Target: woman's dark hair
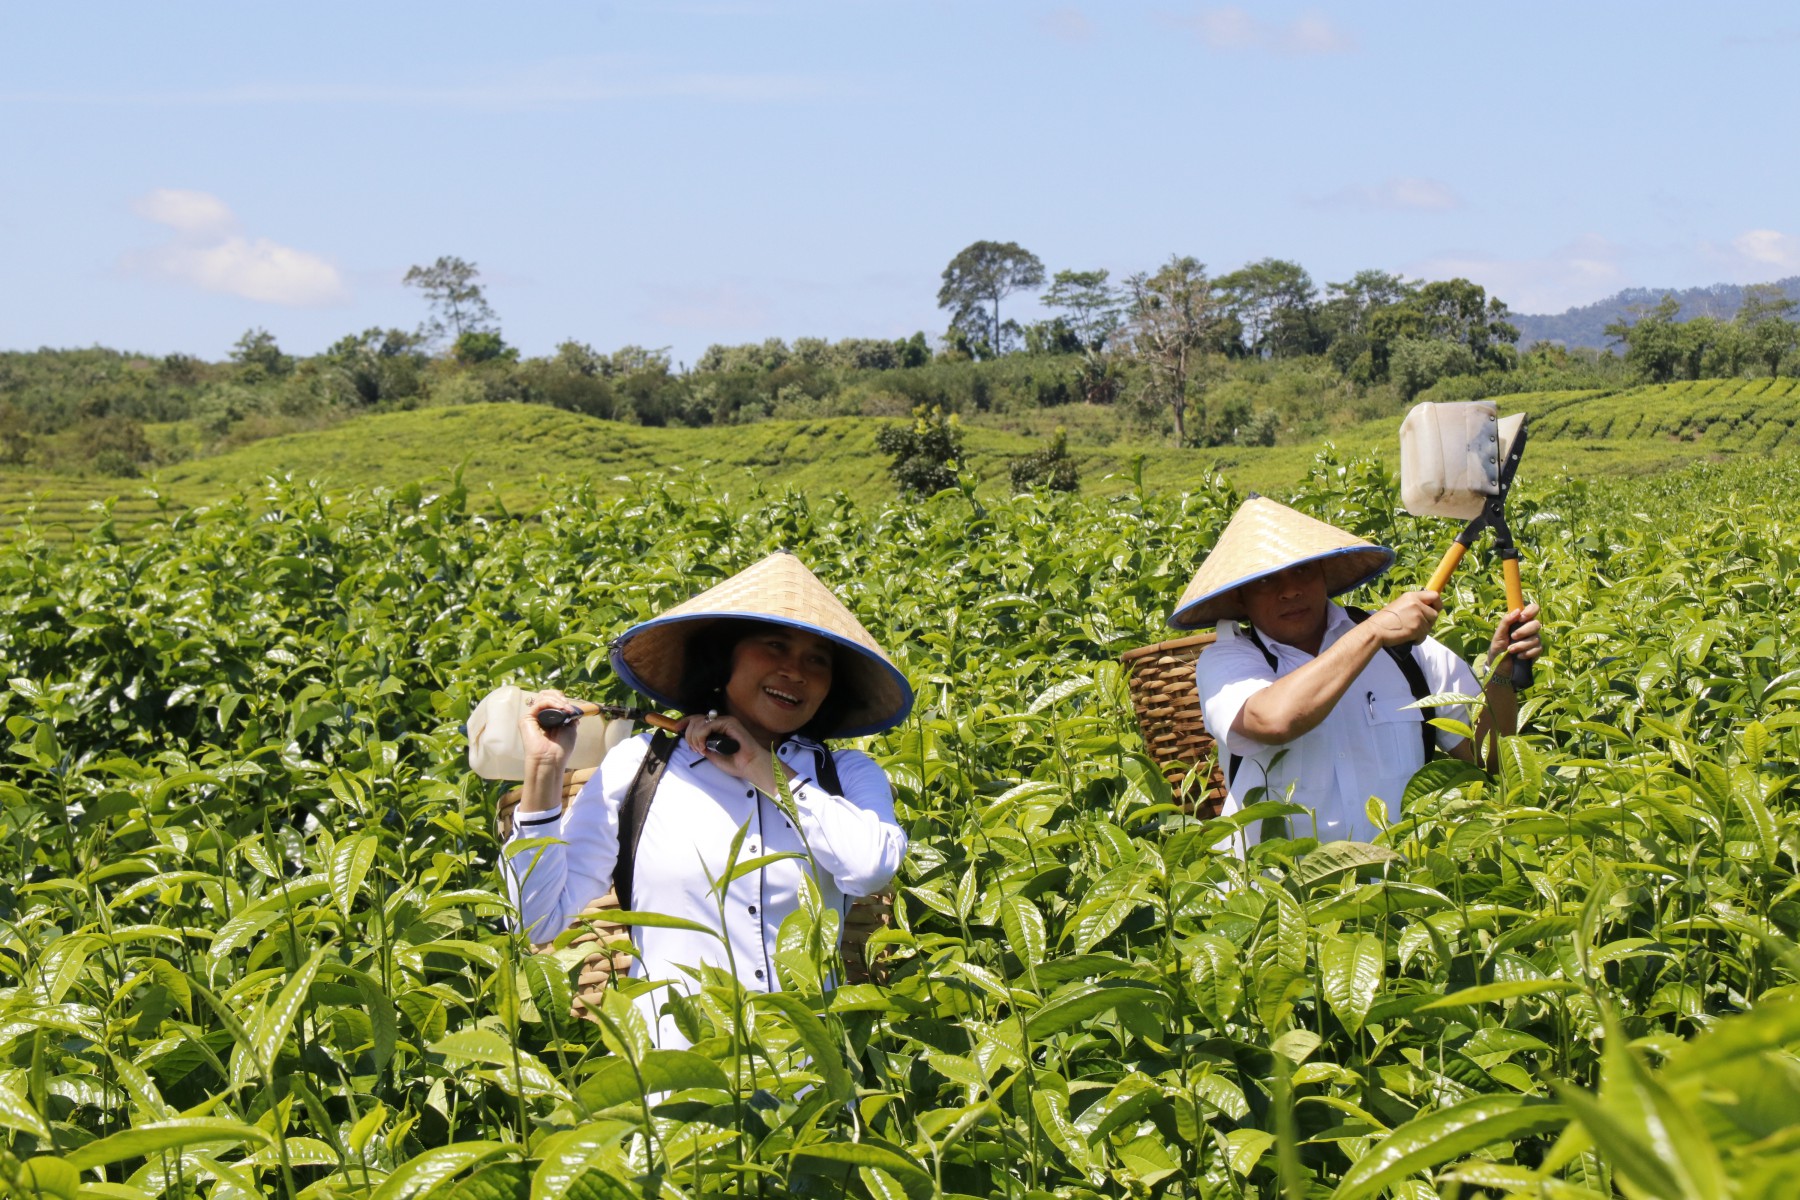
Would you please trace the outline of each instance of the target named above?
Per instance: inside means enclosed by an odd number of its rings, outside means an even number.
[[[771,629],[788,630],[791,626],[740,618],[727,618],[707,624],[690,636],[684,646],[682,672],[676,698],[683,713],[703,713],[709,710],[723,709],[725,689],[731,675],[733,652],[737,644],[746,638]],[[842,668],[842,654],[835,642],[831,644],[833,667],[831,688],[811,719],[795,733],[820,741],[840,722],[848,680]]]

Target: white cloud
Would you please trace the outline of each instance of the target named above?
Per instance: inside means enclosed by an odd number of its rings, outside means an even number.
[[[1800,270],[1800,237],[1768,229],[1750,230],[1732,240],[1732,247],[1748,266],[1771,267],[1786,271]]]
[[[1345,53],[1356,49],[1355,39],[1347,33],[1338,29],[1320,13],[1310,12],[1302,15],[1284,30],[1278,32],[1277,43],[1286,43],[1290,52],[1305,54],[1322,54]]]
[[[133,210],[141,217],[188,235],[226,234],[236,229],[236,220],[228,207],[216,197],[207,193],[178,189],[156,189],[132,201]]]
[[[1226,51],[1254,50],[1283,55],[1302,56],[1348,53],[1358,49],[1355,37],[1334,25],[1328,17],[1316,10],[1309,10],[1290,22],[1266,20],[1236,5],[1203,7],[1187,15],[1166,13],[1161,16],[1166,23],[1190,30],[1209,48]]]
[[[1560,313],[1571,307],[1588,304],[1628,285],[1620,263],[1622,249],[1597,234],[1589,234],[1537,258],[1507,259],[1475,255],[1446,255],[1406,265],[1404,275],[1436,281],[1459,277],[1470,279],[1520,313]]]
[[[1039,16],[1036,23],[1043,32],[1059,40],[1073,44],[1082,44],[1092,40],[1095,32],[1093,24],[1080,9],[1070,4]]]
[[[179,189],[156,189],[133,201],[133,209],[144,218],[174,231],[174,239],[149,251],[126,256],[125,269],[213,292],[300,308],[344,303],[349,295],[339,270],[320,256],[260,237],[247,237],[227,204],[208,193]]]
[[[1313,207],[1441,212],[1463,208],[1463,201],[1450,187],[1438,181],[1420,177],[1392,177],[1378,184],[1350,186],[1330,194],[1306,200]]]

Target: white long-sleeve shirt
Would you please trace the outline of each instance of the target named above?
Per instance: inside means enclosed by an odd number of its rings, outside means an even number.
[[[1319,726],[1283,744],[1266,744],[1231,729],[1248,698],[1316,657],[1262,634],[1258,635],[1276,658],[1275,670],[1237,622],[1220,621],[1215,642],[1198,656],[1195,675],[1206,729],[1216,738],[1222,763],[1234,754],[1243,757],[1222,811],[1227,815],[1241,810],[1246,793],[1265,786],[1267,800],[1287,799],[1314,810],[1318,840],[1370,840],[1377,831],[1365,811],[1369,798],[1380,797],[1391,820],[1397,817],[1405,785],[1423,764],[1422,714],[1400,669],[1387,652],[1378,652]],[[1431,694],[1479,695],[1480,688],[1469,665],[1441,642],[1428,638],[1414,649]],[[1330,602],[1321,653],[1355,626],[1347,612]],[[1437,715],[1468,721],[1466,706],[1440,707]],[[1304,817],[1288,818],[1295,837],[1314,833]],[[1463,739],[1439,729],[1436,743],[1447,751]],[[1257,829],[1246,830],[1248,845],[1257,841]]]
[[[671,915],[719,930],[721,913],[709,879],[723,878],[731,842],[747,824],[739,862],[774,853],[811,851],[816,885],[825,903],[846,915],[850,897],[873,894],[892,880],[904,856],[908,839],[895,820],[890,782],[878,764],[861,752],[843,749],[833,756],[844,795],[832,795],[817,782],[821,748],[807,739],[790,738],[776,756],[795,773],[790,785],[801,827],[797,831],[772,799],[678,743],[649,808],[635,862],[634,897],[620,899],[627,907]],[[620,839],[620,807],[651,742],[648,733],[618,744],[565,809],[518,815],[511,840],[555,835],[563,844],[508,853],[508,877],[523,924],[534,942],[551,940],[587,906],[611,889]],[[682,968],[707,965],[728,971],[734,960],[739,979],[751,990],[776,990],[775,943],[781,922],[798,908],[801,875],[812,867],[803,859],[783,859],[736,879],[725,888],[724,929],[731,955],[716,937],[691,931],[650,927],[632,930],[640,955],[631,976],[669,982],[680,992],[699,987]],[[671,1018],[656,1016],[665,997],[659,990],[640,998],[639,1005],[662,1048],[686,1046]]]

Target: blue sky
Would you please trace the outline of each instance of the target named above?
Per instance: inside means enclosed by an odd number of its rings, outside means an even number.
[[[1300,261],[1321,284],[1371,266],[1422,278],[1472,277],[1522,312],[1560,311],[1628,287],[1753,282],[1800,273],[1800,157],[1793,154],[1800,11],[1775,3],[1260,4],[722,0],[716,3],[57,4],[0,3],[0,349],[92,345],[220,358],[247,327],[267,327],[290,352],[309,353],[366,326],[417,326],[425,305],[399,282],[408,266],[451,253],[477,263],[508,341],[535,355],[572,336],[600,348],[665,345],[686,362],[714,342],[941,332],[937,277],[954,252],[975,239],[1018,240],[1054,270],[1108,267],[1118,278],[1181,252],[1221,272],[1269,255]]]

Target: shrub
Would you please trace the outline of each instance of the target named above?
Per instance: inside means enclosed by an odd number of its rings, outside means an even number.
[[[958,417],[936,405],[928,409],[922,406],[914,409],[912,424],[886,427],[877,434],[877,449],[891,457],[889,471],[904,494],[927,496],[958,486],[957,469],[961,455],[963,434]]]
[[[1066,430],[1059,426],[1055,431],[1049,446],[1037,453],[1010,461],[1009,476],[1014,491],[1026,491],[1038,487],[1060,492],[1075,492],[1079,490],[1079,478],[1076,463],[1068,456]]]

